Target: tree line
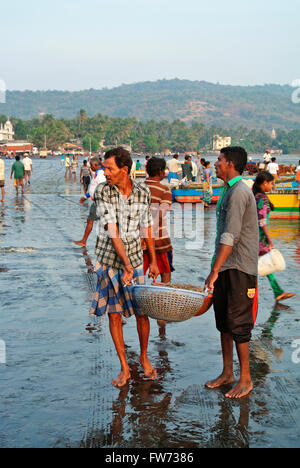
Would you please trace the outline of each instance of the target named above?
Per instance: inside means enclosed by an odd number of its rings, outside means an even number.
[[[213,125],[209,127],[200,122],[186,123],[178,118],[171,122],[166,120],[151,120],[143,122],[133,117],[122,118],[105,116],[101,114],[91,117],[82,109],[74,119],[56,119],[51,114],[30,120],[15,118],[10,119],[14,127],[16,140],[27,140],[40,149],[46,144],[48,149],[56,150],[67,142],[82,144],[85,150],[97,151],[100,144],[110,147],[123,144],[130,145],[133,151],[141,153],[190,152],[201,151],[205,153],[212,150],[212,143],[214,135],[231,136],[233,145],[243,146],[249,153],[262,153],[268,148],[274,148],[282,150],[284,154],[300,153],[300,130],[295,129],[289,131],[281,129],[276,129],[276,140],[272,139],[270,134],[264,130],[249,129],[242,126],[226,129]],[[7,116],[1,115],[0,123],[5,123]]]

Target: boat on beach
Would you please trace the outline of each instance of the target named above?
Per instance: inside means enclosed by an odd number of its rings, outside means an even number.
[[[197,184],[195,183],[184,186],[177,187],[172,189],[172,195],[173,201],[180,203],[201,203],[203,200],[203,196],[204,192],[203,188],[203,184]],[[213,192],[212,203],[217,203],[220,195],[221,189],[223,187],[223,183],[214,183],[213,186]]]
[[[274,190],[272,193],[268,194],[268,198],[274,206],[274,210],[270,214],[270,218],[277,219],[300,219],[300,209],[299,211],[300,202],[298,193],[298,189],[297,191],[278,191]]]
[[[300,201],[298,198],[299,184],[295,179],[295,177],[284,177],[276,180],[275,189],[268,196],[274,207],[274,211],[272,211],[270,217],[280,219],[300,219],[300,213],[299,209]],[[172,192],[173,201],[180,203],[201,203],[203,200],[203,184],[187,184],[189,185],[173,187]],[[217,204],[223,184],[218,182],[213,184],[213,196],[212,203]],[[255,179],[252,177],[244,177],[245,181]]]

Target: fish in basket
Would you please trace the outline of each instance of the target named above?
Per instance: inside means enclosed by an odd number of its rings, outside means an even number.
[[[137,285],[133,286],[133,295],[139,311],[153,319],[162,320],[169,322],[181,322],[203,314],[209,309],[212,304],[212,295],[205,292],[199,288],[193,287],[194,290],[177,288],[176,285],[161,286],[161,282],[159,286]],[[179,286],[184,287],[184,285]]]

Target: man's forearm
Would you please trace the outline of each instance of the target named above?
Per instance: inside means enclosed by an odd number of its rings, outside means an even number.
[[[149,255],[150,261],[151,263],[156,262],[155,245],[155,240],[152,235],[152,229],[150,226],[145,234],[148,237],[145,237],[145,242],[147,247],[147,251]]]
[[[232,251],[233,247],[228,245],[222,244],[221,244],[217,255],[213,265],[212,267],[212,271],[219,273],[220,270],[224,264],[227,259],[230,255]]]

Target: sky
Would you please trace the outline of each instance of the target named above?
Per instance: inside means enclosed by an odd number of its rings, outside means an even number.
[[[1,39],[0,54],[0,82],[4,82],[7,90],[74,90],[111,88],[124,84],[175,78],[235,85],[259,85],[267,83],[288,84],[300,78],[300,37],[299,30],[300,0],[117,0],[10,0],[0,5],[0,35]]]

